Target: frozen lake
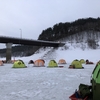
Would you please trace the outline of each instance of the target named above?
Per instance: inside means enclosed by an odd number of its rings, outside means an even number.
[[[70,64],[65,64],[63,68],[56,68],[38,67],[33,67],[33,65],[28,65],[27,63],[25,64],[29,67],[25,68],[21,68],[17,69],[12,68],[13,64],[4,64],[4,66],[0,66],[0,89],[1,91],[0,96],[0,100],[70,100],[69,97],[70,95],[74,93],[75,89],[77,89],[80,83],[89,84],[90,84],[91,74],[95,66],[96,65],[85,65],[85,64],[82,66],[86,68],[82,69],[68,69],[68,68]]]

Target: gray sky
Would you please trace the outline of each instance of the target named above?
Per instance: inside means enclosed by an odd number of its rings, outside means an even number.
[[[76,20],[80,18],[86,18],[91,17],[95,18],[100,17],[100,0],[0,0],[0,35],[16,37],[21,37],[21,33],[22,34],[22,38],[37,39],[39,35],[42,31],[43,30],[49,27],[53,27],[56,23],[65,22],[71,22]]]

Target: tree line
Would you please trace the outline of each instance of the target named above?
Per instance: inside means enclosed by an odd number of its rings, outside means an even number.
[[[62,38],[67,37],[71,35],[72,35],[83,32],[84,31],[94,31],[92,32],[97,31],[99,31],[100,33],[100,18],[99,17],[97,18],[93,18],[89,17],[91,18],[85,18],[84,20],[84,18],[76,20],[73,22],[60,23],[56,24],[52,27],[50,27],[42,31],[43,32],[39,35],[38,40],[42,40],[53,41],[58,40]]]

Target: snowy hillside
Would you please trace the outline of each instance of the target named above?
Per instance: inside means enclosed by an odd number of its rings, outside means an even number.
[[[89,59],[90,61],[93,60],[91,61],[96,62],[100,59],[99,54],[99,50],[100,52],[99,46],[98,49],[92,49],[88,47],[87,43],[83,42],[79,43],[73,42],[75,43],[71,43],[67,41],[62,41],[66,43],[63,47],[60,47],[56,48],[50,47],[42,48],[36,51],[35,54],[31,55],[33,56],[28,57],[29,58],[35,61],[35,60],[40,58],[43,59],[48,62],[49,61],[53,59],[57,61],[62,58],[66,60],[67,62],[71,62],[76,59],[86,59],[84,60]],[[27,61],[27,59],[26,59],[27,57],[23,57],[21,58]],[[15,58],[18,59],[19,59],[19,57]]]
[[[27,58],[29,58],[31,61],[31,59],[35,61],[36,60],[40,58],[44,59],[44,60],[48,61],[52,59],[56,60],[57,61],[62,58],[66,60],[67,62],[71,62],[76,59],[80,59],[78,60],[82,59],[86,59],[84,60],[89,59],[90,61],[97,62],[99,59],[100,61],[100,57],[99,54],[100,50],[84,50],[84,51],[80,49],[68,50],[62,50],[62,48],[58,48],[60,49],[54,50],[54,52],[50,52],[53,50],[51,49],[51,51],[49,51],[50,49],[48,50],[47,48],[47,51],[40,51],[37,55],[37,53],[29,57],[23,57],[21,58],[19,57],[14,59],[24,59],[22,60],[27,61]]]

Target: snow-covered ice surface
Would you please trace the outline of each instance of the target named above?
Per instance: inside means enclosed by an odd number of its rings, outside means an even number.
[[[73,92],[74,94],[75,89],[77,89],[80,83],[89,84],[90,84],[91,74],[95,66],[95,64],[93,65],[87,65],[83,64],[83,66],[86,68],[82,69],[68,69],[70,63],[66,64],[63,68],[56,68],[38,67],[33,67],[33,65],[32,64],[28,65],[28,64],[26,61],[27,68],[22,68],[16,69],[12,68],[13,64],[4,64],[4,66],[0,66],[0,100],[70,100],[69,97]]]

